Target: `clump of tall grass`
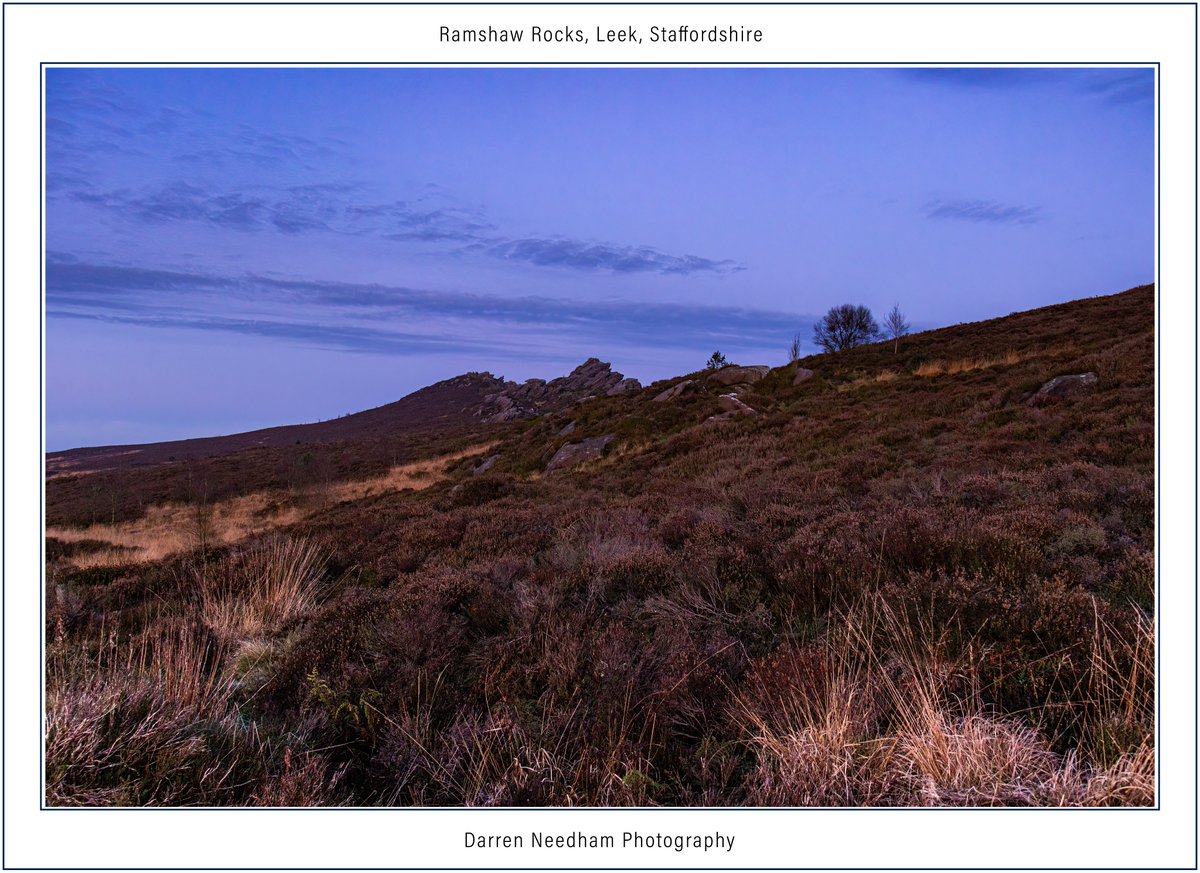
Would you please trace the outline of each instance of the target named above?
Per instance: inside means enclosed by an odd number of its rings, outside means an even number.
[[[974,651],[949,657],[946,633],[901,615],[877,595],[856,609],[845,611],[823,641],[775,655],[757,666],[746,689],[736,696],[733,714],[758,762],[748,792],[751,803],[770,805],[860,806],[865,805],[1046,806],[1153,805],[1154,795],[1152,622],[1138,622],[1133,640],[1119,641],[1114,630],[1098,622],[1091,645],[1091,684],[1078,748],[1059,755],[1039,727],[993,710],[981,701]]]
[[[253,546],[242,555],[201,580],[201,613],[205,625],[224,640],[246,640],[276,631],[294,617],[308,613],[316,603],[325,562],[318,547],[306,539],[275,536],[266,539]]]
[[[114,805],[218,803],[247,755],[260,754],[253,737],[237,722],[231,703],[231,685],[219,674],[220,646],[203,627],[192,621],[164,618],[150,629],[121,645],[114,634],[103,638],[95,649],[59,634],[51,646],[48,665],[46,715],[46,798],[50,805]]]
[[[122,638],[114,631],[101,630],[98,637],[68,636],[60,622],[48,649],[46,688],[46,803],[59,806],[308,805],[331,803],[345,768],[332,767],[322,754],[291,749],[307,743],[305,726],[295,726],[285,738],[267,734],[238,706],[237,683],[228,667],[229,644],[195,613],[175,614],[148,615],[144,630]],[[314,563],[308,548],[274,552],[292,572],[291,579],[305,580]],[[289,607],[267,597],[255,607],[258,616],[283,616],[303,598],[281,596]],[[282,590],[293,590],[298,583],[283,581]]]

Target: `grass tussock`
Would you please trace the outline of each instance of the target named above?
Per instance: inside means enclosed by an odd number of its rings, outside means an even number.
[[[763,805],[1050,806],[1154,805],[1153,690],[1145,679],[1154,631],[1144,622],[1119,656],[1109,629],[1098,628],[1091,642],[1090,696],[1081,700],[1080,746],[1056,754],[1044,730],[1013,716],[1001,714],[981,695],[981,667],[972,651],[951,662],[945,659],[946,636],[934,634],[928,625],[912,625],[878,595],[845,616],[823,641],[775,655],[758,666],[746,691],[737,696],[734,717],[757,756],[750,801]],[[1118,742],[1107,726],[1115,720],[1122,726]]]
[[[339,785],[345,770],[308,746],[308,727],[299,723],[283,734],[264,729],[246,712],[243,690],[236,674],[238,648],[225,637],[232,632],[267,632],[312,604],[312,570],[320,564],[311,548],[303,544],[275,540],[247,562],[256,571],[245,577],[250,587],[235,600],[208,600],[180,612],[146,611],[142,628],[131,632],[103,628],[95,639],[68,634],[60,618],[48,648],[46,722],[46,803],[58,806],[316,805],[340,802]]]
[[[272,536],[254,545],[235,560],[225,562],[220,571],[201,576],[200,614],[206,626],[222,640],[248,640],[277,631],[295,617],[308,613],[316,603],[324,569],[324,561],[316,545],[303,539]]]

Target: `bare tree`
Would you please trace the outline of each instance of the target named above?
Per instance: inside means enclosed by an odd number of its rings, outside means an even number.
[[[789,355],[788,359],[789,363],[797,360],[800,358],[801,342],[801,337],[799,333],[796,333],[789,347],[788,354]]]
[[[192,465],[188,462],[187,498],[192,505],[191,530],[192,537],[203,560],[207,561],[208,552],[214,541],[214,528],[213,509],[208,496],[208,482],[193,476]]]
[[[884,329],[886,336],[894,340],[894,354],[898,353],[898,347],[899,339],[909,334],[911,326],[900,310],[897,302],[890,310],[884,321]]]
[[[814,342],[828,353],[838,352],[868,343],[880,336],[880,331],[878,325],[869,309],[861,305],[843,304],[830,309],[823,318],[814,325]]]

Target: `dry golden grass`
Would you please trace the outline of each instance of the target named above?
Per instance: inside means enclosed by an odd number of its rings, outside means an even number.
[[[336,503],[357,500],[376,495],[404,490],[423,490],[444,479],[446,468],[453,462],[486,452],[498,443],[494,441],[469,447],[461,451],[394,467],[386,474],[371,479],[331,484],[322,490],[320,495],[329,502]]]
[[[319,509],[332,504],[405,490],[422,490],[444,479],[449,465],[463,458],[482,453],[494,446],[494,442],[473,446],[458,452],[394,467],[384,475],[365,480],[333,483],[298,495],[281,492],[257,492],[199,507],[193,504],[167,504],[150,507],[141,519],[114,524],[100,523],[80,528],[56,526],[47,528],[46,536],[70,543],[93,541],[105,543],[110,547],[80,553],[68,559],[75,567],[112,566],[123,564],[151,562],[184,553],[201,545],[209,547],[231,545],[301,521]]]
[[[308,612],[316,602],[324,561],[315,545],[304,539],[275,536],[257,544],[219,575],[203,577],[201,585],[201,613],[204,624],[222,640],[237,641],[252,639],[276,630],[294,616]]]
[[[1119,656],[1110,631],[1098,623],[1092,646],[1092,705],[1080,747],[1062,756],[1052,751],[1046,737],[1033,727],[989,711],[971,691],[962,692],[962,679],[971,676],[971,663],[944,658],[940,635],[927,626],[917,635],[881,597],[843,617],[819,659],[807,662],[809,675],[802,685],[786,687],[769,701],[741,694],[733,711],[758,759],[753,803],[804,805],[1062,806],[1153,805],[1155,786],[1153,738],[1153,625],[1149,619],[1140,626],[1131,650]]]
[[[205,752],[205,742],[189,725],[218,722],[229,715],[231,686],[207,666],[213,651],[194,624],[166,621],[120,647],[110,636],[96,653],[73,647],[60,636],[50,648],[46,689],[46,800],[51,805],[121,805],[139,802],[138,789],[130,785],[113,785],[107,775],[137,763],[161,802],[170,803],[178,798],[169,771]],[[218,790],[228,779],[228,770],[216,762],[199,773],[196,782],[201,795]]]
[[[293,754],[290,744],[304,745],[303,731],[289,735],[283,748],[247,719],[235,699],[236,683],[225,668],[229,648],[209,634],[194,614],[179,616],[156,614],[146,630],[121,644],[114,635],[105,636],[97,651],[66,636],[60,627],[48,651],[46,691],[46,802],[55,806],[224,805],[230,803],[304,806],[338,802],[332,795],[345,769],[332,767],[321,754],[305,751]],[[247,785],[256,786],[247,798]]]
[[[194,505],[168,504],[150,507],[141,519],[114,524],[101,523],[82,528],[52,527],[47,529],[47,536],[66,542],[100,541],[110,544],[111,549],[102,549],[73,556],[70,560],[75,566],[104,566],[134,562],[150,562],[186,552],[197,546],[202,526],[208,546],[217,546],[230,544],[303,519],[305,513],[298,505],[283,506],[277,496],[266,493],[255,493],[212,504],[203,511]]]
[[[1015,351],[1009,351],[1003,354],[991,357],[971,358],[963,358],[947,361],[932,361],[921,364],[912,373],[917,376],[926,378],[943,375],[957,375],[977,370],[1017,364],[1028,358]],[[838,386],[837,390],[842,393],[875,384],[892,382],[900,378],[901,374],[892,369],[885,369],[876,373],[859,377]]]
[[[1007,366],[1019,363],[1024,359],[1020,353],[1011,350],[1003,354],[993,357],[975,358],[962,358],[950,361],[933,361],[922,364],[914,371],[916,376],[925,377],[932,377],[942,375],[957,375],[967,372],[999,366]]]
[[[853,390],[875,384],[892,382],[900,378],[900,374],[896,370],[886,369],[871,375],[863,376],[842,384],[837,387],[838,392],[844,392]]]

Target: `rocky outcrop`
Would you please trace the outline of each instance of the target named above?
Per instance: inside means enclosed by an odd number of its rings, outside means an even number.
[[[708,381],[713,381],[725,386],[739,385],[743,384],[747,385],[755,383],[765,377],[770,370],[768,366],[726,366],[708,375]]]
[[[607,445],[614,439],[614,435],[608,435],[589,438],[577,443],[573,443],[562,446],[551,459],[545,470],[547,474],[559,470],[576,466],[584,462],[601,458]]]
[[[485,396],[478,413],[488,423],[500,423],[532,417],[537,414],[522,406],[517,405],[511,397],[504,393],[495,393]]]
[[[738,417],[757,417],[758,412],[737,398],[736,392],[718,396],[718,402],[723,412],[710,417],[707,421],[718,421],[727,420]]]
[[[1097,377],[1094,372],[1080,374],[1060,375],[1046,382],[1033,396],[1032,401],[1037,402],[1063,398],[1096,388]]]
[[[810,379],[815,375],[813,370],[801,367],[796,370],[792,383],[794,387]]]
[[[640,391],[642,387],[639,381],[633,378],[624,378],[615,385],[607,390],[607,396],[619,396],[634,393]]]
[[[652,398],[652,402],[666,402],[682,395],[699,390],[699,384],[693,380],[683,380]]]
[[[571,421],[566,424],[557,434],[558,437],[562,437],[570,435],[575,431],[577,426],[575,421]]]
[[[596,396],[623,394],[639,390],[642,386],[634,379],[626,379],[621,373],[613,371],[608,363],[590,358],[566,376],[551,380],[531,379],[523,383],[503,382],[501,390],[487,395],[476,414],[486,422],[495,423],[531,418],[548,412],[562,409]]]
[[[603,394],[623,380],[623,374],[612,371],[610,363],[600,361],[593,357],[584,362],[568,375],[545,384],[549,394],[570,394],[578,396]]]

